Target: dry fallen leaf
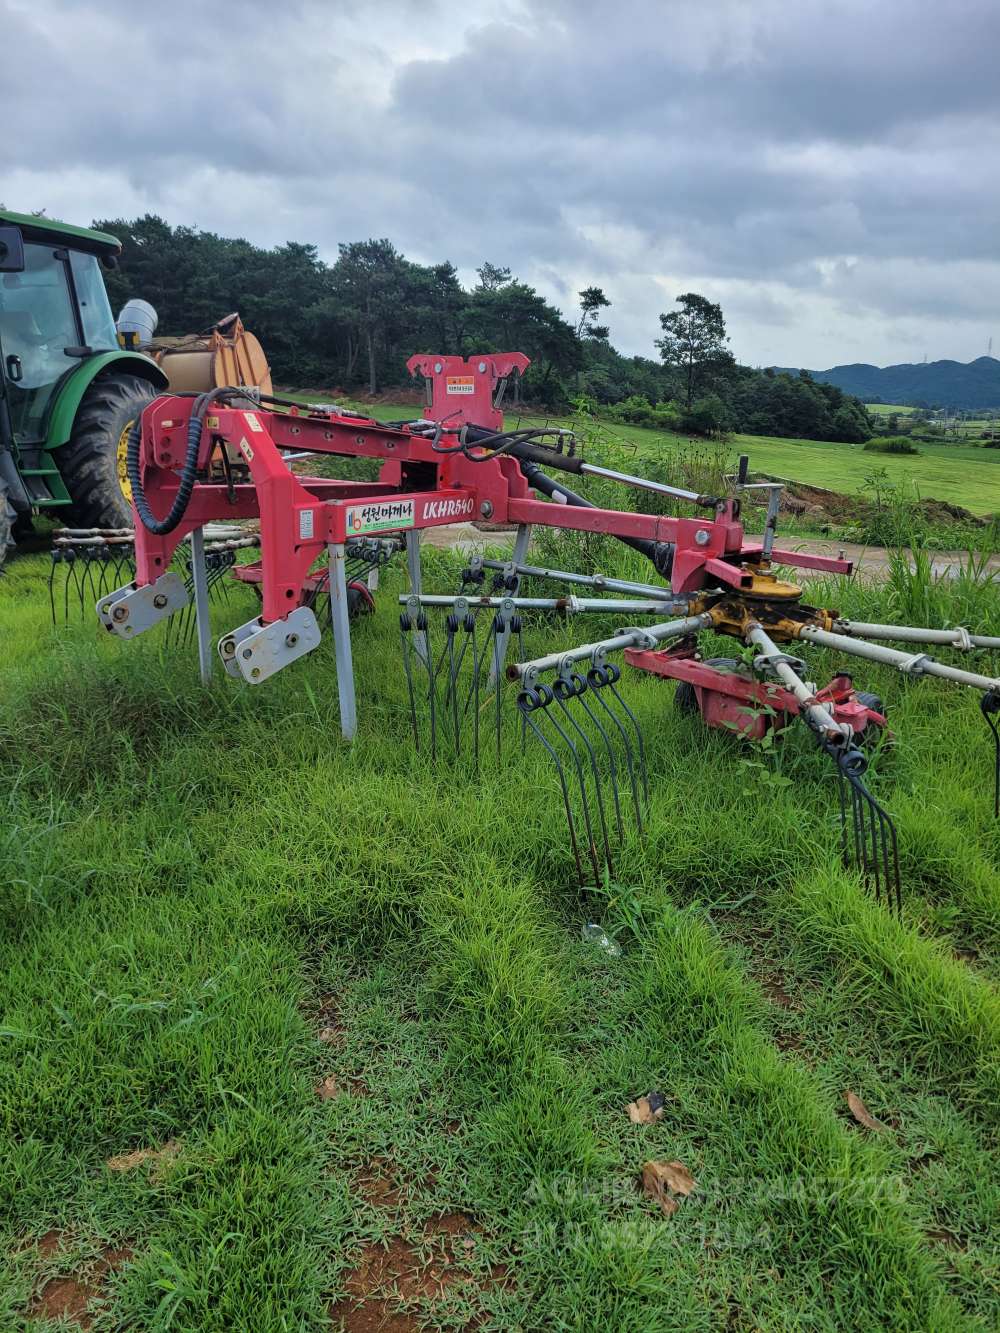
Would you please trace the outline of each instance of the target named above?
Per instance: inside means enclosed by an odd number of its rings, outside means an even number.
[[[322,1100],[329,1100],[338,1096],[340,1092],[339,1087],[334,1076],[330,1075],[323,1079],[315,1088],[316,1095]]]
[[[887,1130],[889,1126],[872,1116],[862,1099],[852,1091],[848,1090],[844,1094],[849,1108],[855,1120],[867,1129],[877,1132]]]
[[[180,1150],[180,1144],[174,1140],[168,1140],[159,1148],[149,1148],[137,1149],[130,1153],[113,1156],[107,1160],[106,1165],[110,1170],[118,1172],[130,1171],[149,1161],[160,1163],[166,1163],[177,1155]]]
[[[640,1097],[627,1105],[627,1112],[632,1123],[643,1125],[652,1125],[664,1117],[664,1098],[659,1093],[651,1092],[648,1094]]]
[[[696,1187],[695,1179],[683,1164],[676,1160],[668,1162],[649,1161],[644,1164],[642,1171],[642,1183],[644,1192],[651,1198],[656,1200],[667,1218],[673,1215],[679,1207],[679,1200],[675,1196],[688,1197]]]

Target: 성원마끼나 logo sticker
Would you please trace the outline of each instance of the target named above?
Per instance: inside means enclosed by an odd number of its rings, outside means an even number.
[[[349,507],[346,512],[346,532],[348,537],[363,533],[389,531],[414,525],[414,503],[412,499],[363,503]]]

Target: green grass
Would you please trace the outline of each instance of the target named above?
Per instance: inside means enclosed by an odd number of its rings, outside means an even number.
[[[871,476],[874,471],[885,469],[887,482],[906,493],[953,503],[981,516],[1000,512],[1000,450],[983,449],[972,444],[917,442],[919,456],[871,455],[859,444],[734,434],[726,440],[732,454],[748,453],[751,470],[845,494],[872,495]],[[673,453],[690,449],[689,438],[629,424],[600,422],[601,433],[633,450],[637,460],[664,461]],[[416,408],[387,405],[367,409],[386,421],[411,417]],[[508,412],[508,423],[542,424],[543,419],[535,417],[518,418]],[[552,417],[552,423],[569,424],[566,419]],[[305,395],[303,401],[318,401]]]
[[[988,1329],[1000,1322],[1000,892],[986,730],[974,701],[941,684],[864,670],[864,686],[884,694],[898,744],[877,762],[876,791],[898,816],[908,895],[903,921],[892,921],[835,862],[835,789],[807,737],[790,736],[776,759],[753,754],[673,710],[670,685],[643,677],[624,686],[646,733],[653,796],[646,837],[625,837],[610,885],[587,893],[576,886],[552,768],[537,745],[480,765],[413,753],[395,604],[403,575],[388,574],[375,616],[357,625],[354,642],[362,724],[353,748],[340,741],[330,644],[255,691],[221,678],[202,692],[191,652],[166,651],[159,631],[127,645],[84,624],[55,632],[48,624],[45,555],[16,558],[0,582],[0,632],[7,668],[0,710],[0,1237],[0,1327],[25,1328],[49,1277],[91,1273],[103,1246],[129,1247],[132,1258],[95,1288],[94,1329],[321,1330],[349,1318],[362,1271],[386,1251],[449,1278],[440,1288],[404,1281],[403,1302],[368,1306],[371,1317],[400,1310],[431,1328],[556,1329]],[[919,590],[900,575],[877,605],[904,616],[917,598],[936,616],[1000,631],[995,590],[976,578]],[[700,1186],[669,1220],[639,1194],[635,1181],[647,1158],[685,1162]],[[832,583],[813,595],[871,619],[881,595],[868,586]],[[594,623],[528,627],[529,651],[590,637]],[[625,1103],[653,1087],[668,1095],[662,1122],[631,1125]],[[107,1159],[174,1140],[176,1156],[115,1173]],[[212,610],[218,633],[251,615],[251,597],[238,589]],[[850,1087],[890,1129],[875,1135],[853,1123],[843,1101]],[[580,940],[587,919],[600,919],[622,946],[613,958]],[[453,589],[458,565],[441,554],[427,561],[431,587]],[[341,1091],[325,1101],[314,1090],[326,1077]],[[817,676],[841,664],[815,654]],[[37,1244],[55,1230],[64,1251]]]
[[[916,489],[921,497],[948,501],[981,516],[1000,511],[1000,451],[985,450],[965,445],[919,443],[920,456],[866,455],[862,446],[842,443],[736,435],[730,441],[732,452],[749,454],[751,470],[847,494],[872,494],[869,479],[874,469],[885,468],[890,484]],[[658,450],[683,448],[688,442],[677,437],[663,436],[645,428],[615,425],[613,432],[636,445],[639,456],[652,457]]]

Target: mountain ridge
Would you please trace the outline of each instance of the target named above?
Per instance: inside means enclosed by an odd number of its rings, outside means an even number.
[[[1000,359],[990,356],[981,356],[968,363],[945,359],[927,363],[901,363],[881,368],[867,363],[849,363],[822,370],[806,371],[817,381],[833,384],[865,401],[969,410],[1000,407]],[[799,374],[799,368],[772,367],[778,373]]]

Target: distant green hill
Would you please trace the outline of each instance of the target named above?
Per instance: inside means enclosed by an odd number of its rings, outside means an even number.
[[[1000,408],[1000,359],[984,356],[967,364],[949,360],[912,364],[899,364],[882,368],[863,363],[840,365],[827,370],[809,372],[816,380],[832,384],[866,401],[964,409]],[[774,367],[794,374],[798,372],[788,368]]]

